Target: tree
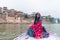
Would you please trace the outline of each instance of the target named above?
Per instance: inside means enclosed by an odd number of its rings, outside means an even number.
[[[28,18],[28,15],[26,13],[24,17],[27,18]]]

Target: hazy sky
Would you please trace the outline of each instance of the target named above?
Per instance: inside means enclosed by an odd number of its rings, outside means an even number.
[[[0,0],[0,7],[7,6],[10,10],[10,8],[13,9],[11,8],[18,10],[20,10],[26,13],[30,13],[29,14],[33,12],[40,12],[42,16],[43,15],[52,15],[54,17],[60,17],[60,0]]]

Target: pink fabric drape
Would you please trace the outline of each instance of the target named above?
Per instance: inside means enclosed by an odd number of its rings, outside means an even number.
[[[35,23],[37,24],[33,24],[29,27],[33,30],[34,30],[35,33],[34,34],[35,37],[38,38],[42,38],[43,37],[42,34],[43,30],[42,26],[42,22],[41,21],[39,22]]]

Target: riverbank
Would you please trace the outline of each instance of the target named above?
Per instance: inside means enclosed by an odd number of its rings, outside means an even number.
[[[29,18],[25,19],[24,18],[18,19],[14,19],[14,17],[7,17],[6,20],[5,20],[1,18],[0,19],[0,24],[30,24],[34,22],[34,19],[33,18]],[[43,21],[42,19],[43,24],[51,24],[51,22],[47,21],[43,19]]]

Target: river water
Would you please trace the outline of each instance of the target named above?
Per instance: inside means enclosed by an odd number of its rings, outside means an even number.
[[[0,24],[0,40],[12,40],[17,37],[23,33],[27,31],[27,30],[31,24]],[[58,34],[60,37],[60,24],[43,24],[44,27],[45,25],[46,30],[49,32]]]

